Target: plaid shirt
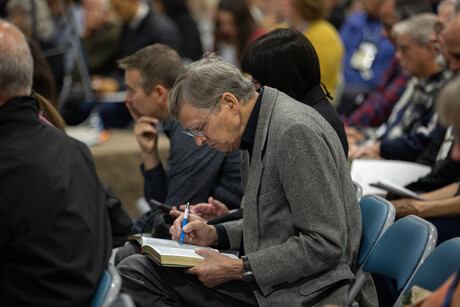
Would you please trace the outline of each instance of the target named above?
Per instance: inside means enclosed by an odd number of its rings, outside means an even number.
[[[378,127],[382,124],[385,123],[391,113],[393,107],[400,98],[406,88],[408,77],[403,74],[396,57],[394,57],[389,66],[384,72],[375,92],[370,93],[358,108],[349,115],[348,117],[344,118],[344,124],[348,126],[365,127]]]
[[[408,101],[402,106],[398,104],[394,109],[387,122],[387,129],[381,140],[380,151],[382,158],[409,161],[415,161],[418,156],[425,150],[428,145],[436,136],[435,131],[437,120],[433,106],[434,98],[438,92],[452,76],[451,70],[444,70],[425,79],[419,80],[415,79],[414,89]]]

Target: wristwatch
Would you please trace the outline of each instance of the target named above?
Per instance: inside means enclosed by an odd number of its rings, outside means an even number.
[[[241,276],[241,279],[245,282],[253,282],[255,279],[253,272],[252,272],[248,257],[247,259],[247,256],[242,256],[241,258],[243,262],[243,272]]]

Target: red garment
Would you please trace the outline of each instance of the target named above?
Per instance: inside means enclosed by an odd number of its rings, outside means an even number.
[[[347,117],[343,119],[346,126],[363,127],[378,127],[386,121],[390,115],[393,107],[402,95],[406,88],[408,77],[404,75],[395,56],[389,66],[385,71],[381,79],[378,84],[376,91],[370,93],[358,108]]]

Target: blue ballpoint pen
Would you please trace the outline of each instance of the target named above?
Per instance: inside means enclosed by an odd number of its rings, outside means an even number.
[[[189,202],[187,202],[186,207],[184,213],[184,217],[181,229],[180,241],[178,242],[181,244],[183,243],[185,232],[184,234],[183,228],[187,223],[188,222],[189,208]]]

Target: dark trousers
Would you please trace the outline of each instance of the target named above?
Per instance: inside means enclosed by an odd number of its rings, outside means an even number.
[[[122,291],[128,293],[133,299],[137,306],[258,306],[258,305],[250,285],[242,281],[237,280],[228,282],[212,288],[205,287],[198,279],[195,275],[186,275],[183,268],[179,268],[163,267],[156,264],[151,260],[142,254],[135,254],[122,260],[116,267],[122,277]]]

